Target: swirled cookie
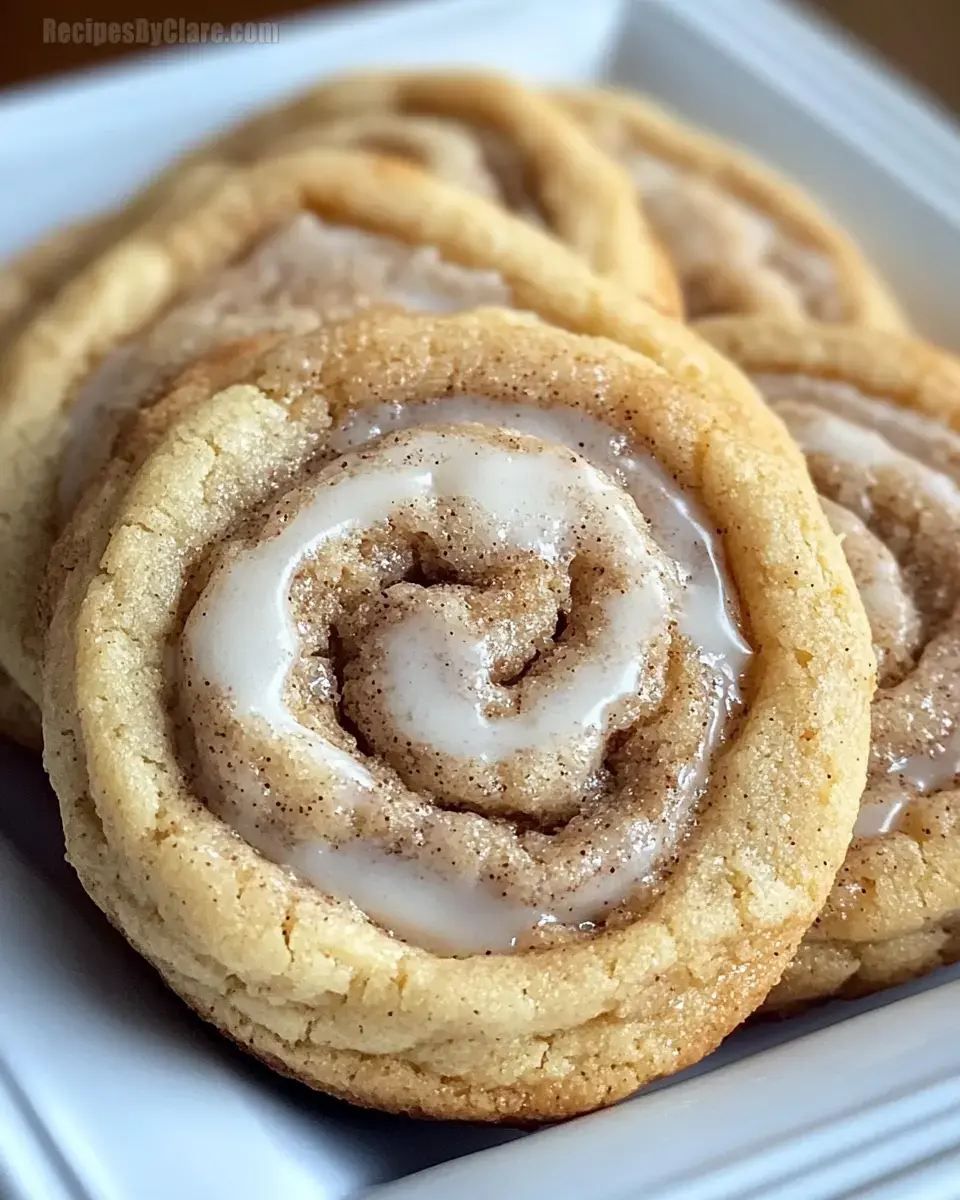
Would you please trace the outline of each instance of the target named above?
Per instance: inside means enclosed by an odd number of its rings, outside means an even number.
[[[796,328],[761,319],[719,319],[702,325],[704,334],[748,372],[803,449],[833,528],[840,535],[870,620],[880,682],[872,707],[872,751],[855,840],[827,904],[769,1002],[770,1009],[786,1007],[828,995],[856,995],[896,983],[960,958],[960,789],[960,434],[960,361],[923,343],[874,332],[812,325]]]
[[[78,223],[59,230],[37,242],[20,255],[0,265],[0,351],[29,312],[50,298],[63,284],[95,255],[100,243],[100,232],[96,221]],[[4,670],[0,667],[0,733],[34,750],[40,747],[40,713],[36,705]]]
[[[760,313],[784,318],[844,322],[895,330],[904,328],[904,320],[889,290],[855,244],[802,190],[738,148],[688,126],[641,96],[623,92],[582,90],[559,93],[555,98],[584,124],[596,141],[631,172],[651,227],[667,249],[681,283],[689,319],[714,315]]]
[[[219,166],[204,165],[181,172],[160,197],[156,195],[150,203],[120,210],[74,224],[45,237],[0,268],[0,353],[67,284],[141,221],[149,217],[168,219],[198,199],[202,193],[224,177],[225,171]],[[33,750],[40,746],[40,714],[33,699],[0,667],[0,732]]]
[[[73,274],[85,264],[95,251],[91,249],[95,226],[93,222],[80,222],[58,230],[42,239],[17,256],[4,262],[0,268],[0,346],[9,328],[28,307],[49,297]]]
[[[312,1085],[367,1105],[440,1117],[538,1121],[595,1108],[701,1057],[763,998],[821,904],[846,847],[863,783],[873,677],[869,633],[849,572],[795,452],[751,392],[729,405],[725,385],[691,387],[649,358],[604,339],[574,335],[518,313],[488,309],[441,318],[384,314],[255,347],[249,342],[193,365],[169,393],[130,417],[117,451],[62,536],[71,568],[55,586],[44,677],[46,762],[62,805],[70,858],[98,905],[191,1005],[257,1056]]]
[[[71,225],[45,237],[19,255],[0,266],[0,351],[29,313],[44,303],[97,253],[105,236],[96,220]],[[4,670],[0,667],[0,735],[8,737],[31,749],[40,749],[40,713],[36,705]]]
[[[598,272],[637,293],[666,314],[679,315],[681,302],[676,279],[668,261],[635,205],[631,180],[585,136],[578,124],[549,99],[495,72],[462,71],[368,72],[343,77],[320,85],[271,110],[257,114],[201,146],[164,174],[142,196],[149,205],[172,184],[183,167],[214,162],[241,163],[292,150],[325,146],[360,149],[400,157],[501,204],[554,235],[584,258]]]
[[[381,306],[445,311],[508,303],[576,331],[609,333],[657,359],[679,376],[722,389],[730,405],[756,403],[743,377],[702,340],[596,276],[578,257],[536,229],[462,189],[446,186],[404,163],[330,149],[296,154],[228,172],[215,183],[198,167],[198,187],[181,193],[69,283],[18,335],[5,358],[0,390],[0,661],[27,694],[37,698],[43,616],[36,594],[54,536],[108,451],[111,430],[124,411],[149,399],[192,359],[219,344],[265,330],[299,331]]]
[[[0,350],[43,305],[51,301],[57,292],[113,245],[150,216],[171,216],[197,201],[202,194],[226,176],[228,168],[221,164],[208,163],[194,165],[167,178],[163,186],[116,210],[76,222],[43,237],[18,255],[0,265]]]

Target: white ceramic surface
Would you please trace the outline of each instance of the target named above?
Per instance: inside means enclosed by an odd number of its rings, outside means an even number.
[[[946,972],[866,1002],[828,1005],[801,1020],[758,1026],[738,1033],[705,1063],[613,1110],[537,1134],[423,1123],[361,1112],[279,1079],[229,1047],[183,1009],[92,909],[64,864],[54,801],[29,757],[0,746],[0,1196],[14,1200],[254,1200],[266,1196],[294,1200],[434,1200],[521,1196],[528,1200],[749,1200],[960,1196],[960,972]],[[279,45],[184,52],[0,96],[0,253],[14,249],[52,224],[114,202],[174,150],[263,100],[291,91],[318,73],[369,63],[472,62],[499,66],[539,78],[584,79],[605,74],[656,92],[695,119],[752,145],[816,190],[856,230],[905,298],[922,330],[960,347],[960,140],[942,118],[793,10],[767,0],[439,0],[284,26]]]

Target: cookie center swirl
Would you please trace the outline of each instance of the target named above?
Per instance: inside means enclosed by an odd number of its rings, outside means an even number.
[[[857,828],[861,837],[884,834],[912,820],[927,821],[933,811],[925,801],[956,787],[960,771],[960,459],[960,438],[940,422],[862,392],[844,382],[807,376],[761,374],[754,378],[804,451],[835,531],[840,535],[870,621],[878,664],[879,686],[872,709],[873,742],[870,771]]]
[[[228,545],[187,620],[182,641],[182,692],[208,801],[251,844],[400,937],[443,952],[501,951],[554,936],[573,936],[648,898],[689,824],[732,712],[746,653],[717,564],[680,495],[648,466],[644,486],[660,519],[651,527],[623,483],[556,440],[476,423],[495,408],[501,425],[509,410],[498,402],[461,399],[386,409],[334,431],[332,450],[362,441],[279,502],[256,538]],[[581,444],[598,423],[571,413]]]

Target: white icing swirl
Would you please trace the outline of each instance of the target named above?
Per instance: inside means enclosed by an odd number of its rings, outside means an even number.
[[[212,683],[237,726],[266,726],[272,743],[295,747],[320,769],[335,812],[361,825],[384,775],[361,753],[303,723],[289,706],[288,681],[301,645],[289,598],[299,569],[335,544],[381,526],[441,530],[450,510],[468,512],[472,537],[488,548],[490,557],[517,552],[565,566],[603,546],[604,563],[576,654],[561,640],[552,649],[548,668],[506,688],[494,678],[498,628],[478,625],[454,588],[423,589],[370,638],[378,665],[376,699],[400,739],[494,773],[516,756],[559,757],[561,777],[570,774],[581,793],[601,763],[605,736],[638,714],[662,670],[671,626],[697,646],[710,691],[699,748],[674,779],[675,807],[668,815],[639,818],[608,837],[598,825],[586,859],[577,859],[578,880],[533,901],[490,886],[481,875],[439,869],[428,858],[430,826],[418,836],[425,854],[409,858],[372,836],[287,842],[261,817],[271,768],[232,769],[224,779],[220,760],[203,763],[228,796],[223,813],[248,841],[328,894],[351,900],[364,914],[409,940],[449,952],[503,951],[523,942],[533,929],[554,924],[590,926],[631,895],[683,833],[686,816],[705,784],[712,752],[734,705],[749,651],[737,628],[735,609],[714,542],[682,493],[648,457],[630,454],[620,435],[584,414],[464,397],[360,413],[329,437],[332,451],[370,444],[329,466],[279,533],[241,550],[216,571],[188,620],[182,643],[187,695],[199,696]],[[642,501],[657,539],[653,542],[631,496]]]
[[[765,371],[752,376],[809,459],[811,470],[835,530],[840,534],[871,624],[879,669],[879,685],[873,708],[873,748],[868,780],[855,829],[858,838],[879,837],[902,828],[910,805],[921,798],[956,786],[960,772],[959,694],[955,685],[960,614],[960,437],[937,420],[863,391],[845,380],[798,373]]]
[[[678,613],[679,629],[721,668],[734,692],[750,652],[739,628],[733,595],[716,543],[704,516],[651,456],[633,451],[624,435],[586,413],[564,408],[541,408],[533,405],[515,406],[484,397],[460,396],[417,404],[387,404],[357,411],[347,424],[332,431],[329,441],[333,449],[343,451],[371,442],[387,432],[442,421],[449,424],[473,423],[514,430],[571,448],[619,484],[632,497],[653,528],[658,543],[677,562],[685,574],[684,589]]]
[[[889,774],[895,775],[924,793],[940,790],[953,783],[960,772],[960,731],[955,731],[939,743],[922,754],[905,755],[889,765]]]
[[[491,669],[486,648],[467,628],[444,621],[445,614],[424,609],[393,625],[385,642],[385,685],[392,697],[392,714],[400,730],[450,753],[494,762],[526,746],[567,740],[585,729],[603,729],[608,710],[625,696],[637,692],[651,637],[670,620],[671,594],[637,531],[634,517],[619,490],[592,467],[553,452],[517,453],[491,450],[464,430],[455,435],[433,431],[407,435],[386,445],[361,473],[334,474],[279,535],[247,550],[207,591],[188,623],[185,641],[195,670],[227,691],[238,716],[263,719],[282,736],[307,737],[313,751],[346,780],[372,788],[375,779],[350,755],[301,727],[285,703],[285,683],[300,646],[288,600],[294,574],[303,559],[328,543],[391,518],[401,506],[463,499],[475,506],[475,533],[493,546],[504,542],[552,561],[571,550],[572,532],[589,516],[593,535],[615,545],[645,582],[642,591],[607,598],[593,656],[572,668],[565,691],[553,690],[538,709],[495,719],[486,718]]]

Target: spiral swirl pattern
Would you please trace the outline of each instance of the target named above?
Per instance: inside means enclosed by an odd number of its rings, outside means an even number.
[[[869,640],[847,573],[792,448],[749,391],[738,400],[761,428],[743,422],[724,373],[695,390],[652,361],[607,339],[576,336],[519,314],[488,309],[445,318],[383,314],[302,336],[260,339],[195,364],[170,392],[139,413],[61,541],[66,570],[55,588],[44,705],[49,768],[63,802],[69,855],[94,898],[194,1007],[256,1053],[318,1087],[380,1107],[444,1116],[536,1119],[595,1108],[701,1056],[758,1003],[823,900],[848,838],[864,774]],[[623,297],[598,295],[610,331]]]
[[[660,491],[655,517],[671,517],[686,560],[679,564],[656,543],[671,529],[649,530],[631,494],[562,443],[502,430],[502,422],[551,426],[550,413],[474,398],[390,408],[380,420],[413,428],[380,435],[327,467],[301,494],[281,500],[254,545],[229,548],[190,616],[185,633],[184,678],[195,745],[219,812],[260,848],[410,940],[449,952],[500,950],[592,928],[621,904],[649,892],[680,840],[736,702],[746,654],[715,545],[650,463],[627,460],[648,493]],[[581,415],[566,426],[553,414],[553,429],[616,458],[616,432]],[[369,418],[332,436],[345,442],[373,432]]]
[[[905,325],[892,294],[855,245],[811,197],[742,150],[681,122],[648,98],[623,92],[579,90],[560,93],[559,100],[631,175],[653,231],[667,250],[682,287],[687,317],[700,319],[719,314],[762,314],[783,319],[855,323],[879,328],[902,329]]]
[[[716,320],[700,326],[710,339],[745,367],[800,446],[832,526],[840,537],[869,620],[878,670],[878,685],[871,708],[872,751],[854,841],[828,903],[769,1003],[776,1008],[832,993],[855,994],[907,979],[957,958],[956,914],[960,901],[960,607],[960,437],[955,431],[960,405],[960,364],[950,356],[918,342],[849,329],[786,326],[769,320]]]
[[[350,74],[319,85],[277,107],[259,113],[215,137],[159,177],[141,198],[141,203],[166,194],[186,167],[264,161],[279,153],[325,146],[362,150],[410,161],[443,179],[499,203],[529,223],[545,229],[587,261],[595,271],[644,297],[660,311],[677,316],[682,305],[676,278],[636,204],[630,181],[553,100],[498,73],[462,70],[379,71]]]
[[[960,590],[960,438],[934,419],[896,408],[881,398],[864,395],[848,382],[759,373],[755,379],[806,454],[817,489],[831,502],[828,515],[841,536],[870,620],[878,662],[879,690],[872,711],[873,741],[870,772],[856,832],[863,837],[884,834],[919,816],[909,810],[925,796],[954,789],[960,770],[960,688],[960,629],[957,610]]]

